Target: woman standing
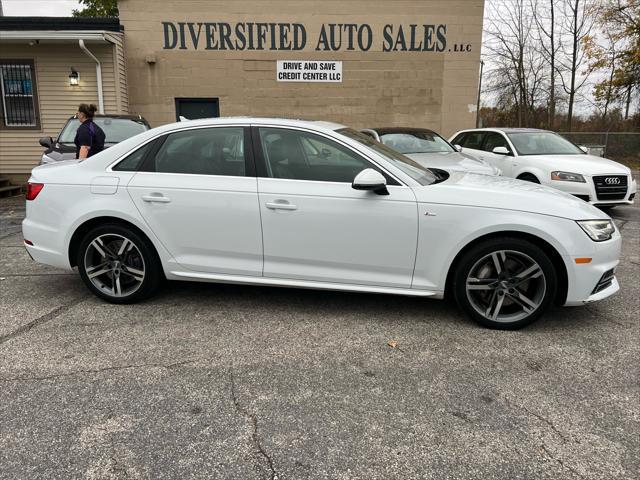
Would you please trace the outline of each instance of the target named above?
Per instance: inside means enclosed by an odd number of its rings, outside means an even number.
[[[76,115],[81,123],[77,130],[74,142],[76,146],[76,158],[82,160],[92,156],[104,149],[105,135],[104,131],[97,125],[92,120],[97,109],[95,105],[80,104]]]

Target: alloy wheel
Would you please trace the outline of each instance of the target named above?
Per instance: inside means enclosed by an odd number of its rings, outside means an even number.
[[[479,259],[470,270],[466,280],[466,295],[472,307],[485,318],[494,322],[505,323],[517,322],[526,318],[538,309],[544,301],[547,286],[544,272],[538,263],[526,254],[513,250],[497,250],[486,255]]]
[[[103,234],[93,239],[86,248],[84,259],[85,274],[95,287],[108,296],[120,298],[134,294],[141,286],[145,278],[145,263],[140,250],[136,244],[130,239],[118,234]]]

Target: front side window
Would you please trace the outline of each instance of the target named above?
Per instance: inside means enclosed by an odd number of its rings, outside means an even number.
[[[10,61],[4,62],[0,61],[0,91],[2,99],[2,127],[32,127],[37,128],[39,124],[35,91],[35,76],[32,62],[24,62]]]
[[[209,128],[193,129],[169,134],[155,156],[152,163],[152,171],[163,173],[235,176],[245,176],[244,127],[221,127],[219,128]]]
[[[426,131],[418,131],[398,133],[387,133],[380,136],[382,143],[403,154],[424,153],[432,153],[453,152],[454,150],[447,141],[433,132]]]
[[[492,152],[494,148],[499,147],[504,147],[510,150],[509,146],[505,138],[499,133],[492,132],[487,134],[483,146],[483,150],[488,152]]]
[[[453,145],[457,145],[462,146],[464,141],[464,137],[468,134],[464,133],[460,133],[462,134],[458,134],[451,142]]]
[[[103,117],[94,117],[93,122],[105,132],[105,144],[113,145],[145,131],[148,130],[148,126],[141,121],[137,121],[132,119]],[[80,121],[75,117],[67,122],[59,136],[58,142],[65,144],[73,144],[77,130],[80,125]]]
[[[265,127],[259,129],[260,140],[265,159],[266,167],[268,176],[274,178],[316,181],[351,183],[357,174],[364,169],[373,167],[371,163],[354,152],[324,137],[304,131]]]
[[[519,155],[547,155],[584,154],[584,152],[575,145],[557,134],[543,131],[544,132],[517,132],[507,133],[510,139]]]

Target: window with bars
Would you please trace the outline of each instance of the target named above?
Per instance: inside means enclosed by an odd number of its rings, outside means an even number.
[[[11,128],[9,127],[37,128],[39,124],[34,68],[32,62],[22,61],[0,61],[0,85],[2,100],[2,127]]]

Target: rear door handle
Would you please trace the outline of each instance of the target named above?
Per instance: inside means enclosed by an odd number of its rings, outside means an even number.
[[[146,195],[142,196],[142,200],[146,202],[165,203],[170,203],[171,199],[160,194],[156,194],[154,195]]]
[[[275,201],[277,202],[268,202],[264,205],[268,208],[274,210],[297,210],[297,206],[289,203],[290,202],[281,202]]]

